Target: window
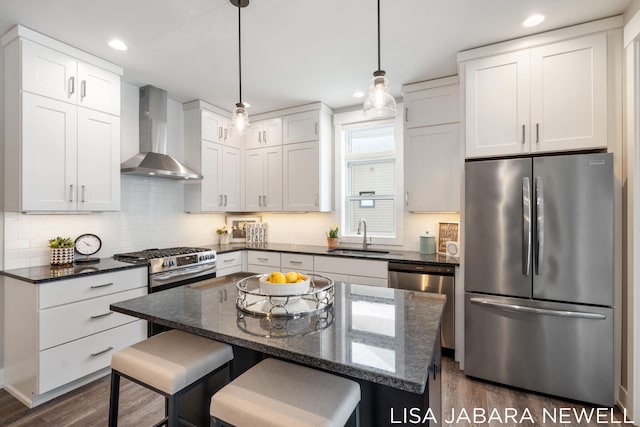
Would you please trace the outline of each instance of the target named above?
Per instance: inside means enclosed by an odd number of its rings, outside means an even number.
[[[402,208],[401,193],[402,195],[402,143],[401,118],[379,121],[361,121],[361,112],[356,112],[338,114],[333,117],[336,128],[336,169],[337,174],[336,185],[336,207],[340,214],[341,239],[346,242],[362,242],[362,235],[356,235],[361,218],[367,222],[367,235],[372,237],[372,243],[400,243]]]

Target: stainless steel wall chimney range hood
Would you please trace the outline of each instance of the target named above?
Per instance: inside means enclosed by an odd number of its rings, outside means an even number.
[[[171,156],[167,154],[167,93],[163,90],[150,85],[140,87],[139,124],[139,144],[140,152],[120,165],[122,174],[150,176],[173,179],[202,179],[203,177]]]

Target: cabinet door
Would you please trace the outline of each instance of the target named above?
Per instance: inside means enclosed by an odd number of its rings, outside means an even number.
[[[523,51],[474,60],[465,63],[466,105],[466,157],[476,157],[520,154],[529,152],[530,134],[529,51]]]
[[[319,197],[319,141],[302,143],[283,145],[283,211],[318,211]]]
[[[78,191],[78,210],[89,211],[106,211],[119,210],[120,202],[120,118],[109,114],[84,108],[78,108],[78,125],[77,129],[78,141],[77,163],[78,173],[77,177]]]
[[[262,149],[245,150],[245,171],[244,169],[245,177],[245,209],[248,211],[262,211],[262,197],[264,194],[263,188],[264,168],[263,156],[264,152]]]
[[[201,187],[201,207],[202,211],[210,212],[222,210],[223,200],[220,185],[222,178],[222,146],[218,144],[203,141],[201,149],[202,172],[203,178],[200,183]]]
[[[240,177],[241,169],[241,165],[240,150],[232,147],[227,147],[223,147],[222,166],[222,175],[221,179],[224,211],[239,211],[241,208],[241,181]]]
[[[91,65],[82,62],[78,62],[78,79],[79,83],[78,104],[85,107],[119,116],[120,114],[120,79],[119,75]]]
[[[21,165],[22,171],[21,202],[21,210],[30,211],[56,211],[75,210],[77,202],[77,160],[77,135],[76,131],[77,115],[77,107],[68,103],[24,92],[22,96],[22,154]]]
[[[223,137],[223,143],[226,145],[232,146],[239,149],[242,147],[243,135],[239,133],[234,129],[232,121],[226,117],[222,117]]]
[[[218,115],[210,111],[202,110],[201,113],[201,136],[203,140],[210,142],[218,143],[223,141],[223,137],[224,135],[222,118]]]
[[[263,145],[268,146],[274,146],[281,145],[283,137],[282,122],[282,118],[278,117],[279,118],[268,119],[263,122],[262,141]]]
[[[77,61],[70,57],[27,40],[22,40],[22,89],[26,91],[75,104],[77,99],[77,94],[79,90],[79,83],[76,76]]]
[[[264,165],[264,196],[262,202],[262,209],[266,211],[282,211],[283,205],[283,163],[282,146],[268,147],[263,149],[264,153],[263,159]]]
[[[599,148],[607,148],[607,68],[606,33],[599,33],[580,38],[531,49],[531,119],[532,133],[531,152],[537,152]]]
[[[447,212],[460,210],[460,187],[462,171],[462,160],[460,156],[458,124],[443,125],[409,129],[405,133],[405,187],[407,192],[406,209],[413,212]]]
[[[315,110],[284,116],[283,119],[283,144],[287,144],[319,140],[319,127],[320,111]]]
[[[245,149],[250,149],[259,148],[263,146],[263,141],[262,143],[263,135],[263,121],[253,121],[250,125],[244,132],[244,137]]]
[[[459,121],[459,88],[458,84],[453,84],[409,93],[402,97],[405,105],[405,127],[410,128],[428,126],[451,123]]]

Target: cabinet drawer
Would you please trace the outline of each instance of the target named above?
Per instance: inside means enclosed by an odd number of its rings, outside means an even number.
[[[233,252],[218,254],[217,259],[217,268],[219,272],[222,269],[228,268],[230,267],[241,266],[242,262],[242,251]]]
[[[110,366],[111,356],[114,352],[145,339],[147,334],[146,321],[139,320],[118,327],[40,352],[39,363],[39,381],[37,394],[41,394],[102,369]]]
[[[270,266],[280,268],[281,262],[280,260],[281,254],[277,252],[257,251],[248,251],[248,264],[253,264],[257,265]]]
[[[269,266],[266,265],[248,264],[247,271],[251,273],[258,274],[268,274],[272,272],[277,269],[279,271],[279,267]]]
[[[129,290],[141,287],[147,287],[148,279],[147,270],[146,266],[142,267],[130,269],[109,273],[88,276],[80,278],[57,281],[38,285],[39,295],[39,308],[42,309],[55,306]]]
[[[281,256],[281,269],[288,271],[313,271],[314,268],[313,257],[312,255],[292,254],[287,253],[283,253]]]
[[[101,297],[46,309],[39,312],[40,333],[39,337],[40,343],[38,349],[42,350],[109,329],[132,321],[136,319],[123,314],[110,311],[109,306],[113,303],[142,296],[147,294],[147,288],[139,288],[129,291],[107,295]]]
[[[354,276],[375,277],[387,279],[388,271],[388,265],[387,261],[364,260],[358,259],[336,257],[320,256],[315,256],[314,261],[315,271],[320,272],[324,272]]]

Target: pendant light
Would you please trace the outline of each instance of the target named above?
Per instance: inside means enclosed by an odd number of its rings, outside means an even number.
[[[373,74],[370,85],[368,95],[363,105],[365,117],[370,118],[378,119],[394,117],[396,113],[396,103],[388,88],[388,81],[385,75],[385,71],[381,70],[380,62],[380,0],[377,0],[377,19],[378,41],[378,68]]]
[[[241,51],[241,8],[248,6],[250,0],[230,0],[231,3],[238,8],[238,46],[239,80],[239,102],[237,103],[232,115],[232,122],[235,130],[239,133],[243,132],[249,124],[249,120],[245,105],[242,101],[242,86]]]

